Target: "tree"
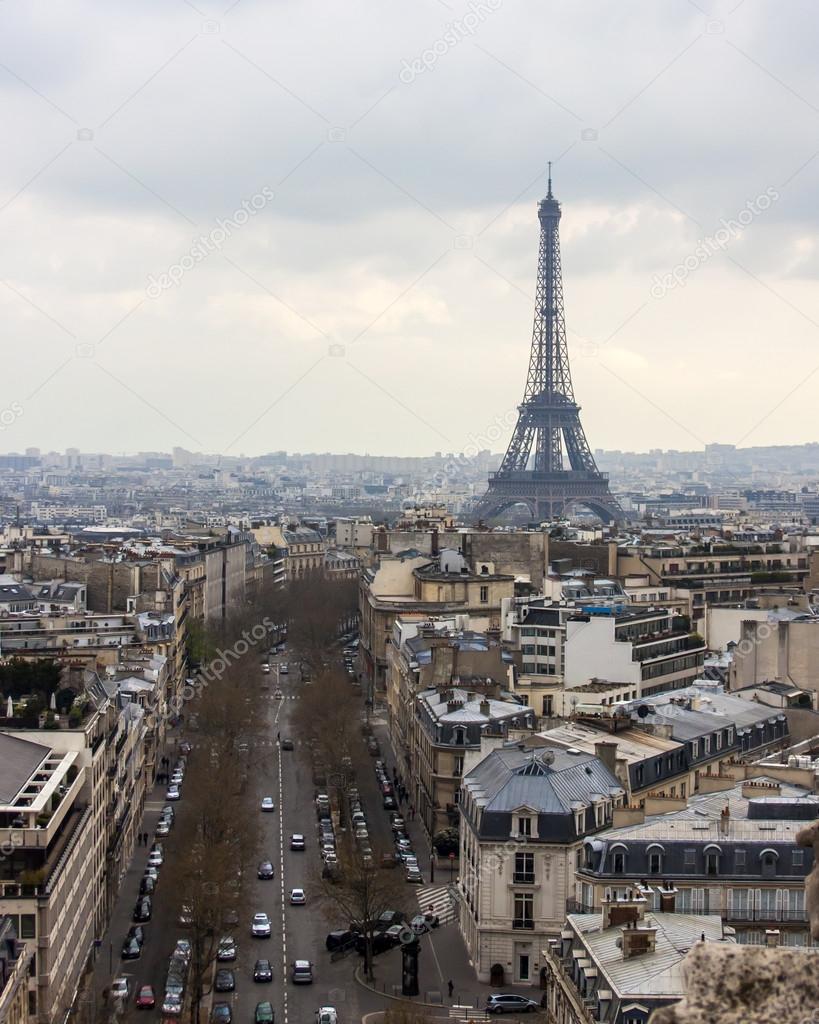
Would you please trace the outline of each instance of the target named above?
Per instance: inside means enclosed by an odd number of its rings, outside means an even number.
[[[364,939],[364,969],[368,979],[373,977],[373,939],[379,919],[386,911],[405,911],[407,902],[407,887],[395,872],[379,867],[380,853],[376,850],[368,862],[359,852],[352,837],[347,833],[338,845],[339,871],[336,880],[328,879],[322,875],[320,884],[328,907],[342,914],[350,924],[356,927]]]
[[[198,1024],[201,999],[210,992],[220,937],[232,931],[231,916],[246,917],[250,913],[244,880],[251,876],[259,845],[259,816],[250,809],[245,787],[254,726],[253,703],[247,703],[243,672],[237,664],[224,677],[202,691],[197,707],[200,739],[189,762],[184,784],[186,810],[183,829],[174,837],[175,855],[168,860],[163,879],[173,897],[174,916],[186,922],[191,949],[189,984],[191,995],[191,1021]],[[220,768],[220,799],[214,799],[213,778]]]
[[[433,836],[432,845],[435,849],[437,854],[445,857],[452,853],[458,854],[459,850],[459,828],[449,827],[439,831]]]

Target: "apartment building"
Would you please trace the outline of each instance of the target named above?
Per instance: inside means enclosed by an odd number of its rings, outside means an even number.
[[[762,775],[715,792],[693,795],[686,807],[669,813],[639,816],[628,825],[610,827],[584,844],[583,857],[576,874],[576,907],[583,913],[598,913],[608,899],[615,900],[638,889],[652,908],[684,914],[716,914],[735,930],[737,942],[763,944],[767,929],[778,929],[782,945],[811,945],[809,919],[805,903],[805,879],[813,865],[813,851],[795,845],[796,832],[819,816],[819,797],[811,790]]]
[[[706,914],[680,914],[649,911],[644,896],[632,891],[618,898],[615,894],[603,901],[600,912],[569,914],[559,938],[551,939],[542,950],[546,1006],[551,1024],[594,1024],[600,1020],[610,1024],[646,1024],[654,1011],[680,1001],[686,994],[685,978],[680,968],[685,957],[695,943],[733,941],[719,916]]]
[[[615,776],[597,757],[558,748],[528,749],[521,743],[494,749],[464,776],[460,804],[460,928],[479,979],[497,986],[535,983],[542,967],[541,954],[549,936],[558,935],[563,926],[568,899],[573,898],[575,865],[585,837],[611,825],[615,808],[620,806],[626,794]]]
[[[434,562],[414,548],[397,555],[381,556],[375,566],[362,571],[359,584],[359,616],[361,665],[372,692],[385,692],[387,687],[387,650],[392,642],[392,629],[396,618],[426,620],[432,617],[469,616],[470,628],[479,631],[500,628],[502,602],[514,595],[515,581],[512,575],[494,573],[494,566],[482,562],[477,572],[472,572],[459,552],[448,550],[441,552]]]
[[[535,727],[535,714],[488,676],[470,676],[451,675],[449,684],[424,690],[416,695],[411,746],[409,750],[410,768],[409,777],[413,783],[416,811],[430,837],[440,829],[459,824],[458,805],[465,758],[469,753],[480,749],[482,736],[491,735],[499,741],[532,733]]]
[[[29,999],[28,982],[33,962],[33,947],[19,939],[15,921],[11,916],[0,916],[0,1024],[28,1024],[30,1005],[34,1001]]]
[[[569,617],[566,623],[564,681],[567,691],[583,686],[595,678],[630,685],[633,699],[641,699],[666,690],[684,687],[691,684],[702,672],[706,648],[702,637],[690,630],[688,620],[667,608],[641,609],[585,606],[582,610]]]

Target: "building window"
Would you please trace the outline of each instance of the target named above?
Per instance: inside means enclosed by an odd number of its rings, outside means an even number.
[[[531,818],[529,817],[520,816],[517,820],[518,824],[517,830],[517,834],[529,837],[532,835]]]
[[[534,871],[534,854],[530,853],[519,853],[515,853],[514,876],[514,882],[522,884],[533,884],[535,880]]]
[[[684,865],[687,867],[693,867],[696,863],[696,848],[686,848],[684,851]]]
[[[530,929],[534,929],[534,917],[533,913],[534,897],[532,893],[514,893],[514,909],[513,928]]]
[[[480,586],[480,603],[488,603],[489,599],[489,586]]]
[[[553,696],[544,696],[542,699],[542,715],[549,717],[553,714]]]
[[[776,854],[772,851],[764,851],[761,856],[762,876],[768,878],[773,877],[776,872]]]
[[[719,875],[719,853],[714,850],[710,850],[705,853],[705,873],[708,875]]]
[[[614,874],[620,875],[625,873],[626,869],[626,851],[621,849],[613,852],[612,857],[612,870]]]
[[[661,848],[654,846],[647,851],[648,855],[648,871],[652,874],[660,874],[662,870],[663,852]]]
[[[804,860],[804,850],[800,849],[794,849],[792,852],[792,866],[797,867],[803,866]]]
[[[35,915],[31,914],[22,914],[20,920],[20,932],[19,934],[21,939],[30,939],[35,938],[36,930],[35,919]]]
[[[462,777],[463,771],[464,759],[462,755],[459,755],[454,758],[453,775],[455,777]]]

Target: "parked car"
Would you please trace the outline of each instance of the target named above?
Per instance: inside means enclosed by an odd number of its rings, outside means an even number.
[[[382,805],[384,810],[395,810],[397,806],[395,800],[392,796],[384,796],[382,801]]]
[[[439,917],[429,912],[425,914],[420,914],[413,917],[409,923],[410,928],[417,934],[421,934],[439,926]]]
[[[144,871],[143,878],[151,878],[155,884],[158,880],[158,870],[155,866],[147,865]]]
[[[326,949],[329,951],[337,950],[351,945],[355,940],[358,933],[356,930],[343,930],[331,931],[327,936],[325,942]]]
[[[230,1004],[226,1002],[215,1002],[212,1007],[211,1014],[211,1018],[212,1024],[231,1024],[232,1020],[232,1012]]]
[[[251,929],[252,937],[265,938],[269,938],[271,934],[271,927],[270,920],[267,914],[263,912],[258,912],[254,914]]]
[[[160,819],[157,824],[155,832],[157,837],[165,837],[169,835],[170,831],[170,823],[165,819]]]
[[[130,981],[127,977],[121,976],[113,980],[109,990],[111,998],[115,1000],[127,1000],[130,994]]]
[[[169,785],[165,795],[165,798],[169,801],[178,801],[181,797],[180,791],[178,785]]]
[[[295,960],[292,965],[291,978],[294,984],[311,984],[313,981],[312,962],[305,960]]]
[[[140,958],[141,954],[141,944],[134,938],[126,937],[122,945],[121,956],[121,960],[132,960]]]
[[[540,1009],[539,1003],[522,995],[498,993],[488,996],[485,1009],[488,1014],[497,1014],[517,1012],[535,1012]]]
[[[182,904],[177,921],[178,924],[183,927],[190,927],[193,922],[193,914],[192,907],[186,904]]]
[[[177,939],[177,941],[172,956],[173,958],[177,958],[187,963],[190,961],[191,953],[191,944],[189,940],[183,938]]]
[[[261,805],[261,810],[264,812],[271,812],[275,811],[275,804],[271,796],[266,796],[262,798]]]
[[[263,1001],[256,1004],[254,1016],[254,1024],[274,1024],[274,1013],[272,1005],[269,1001]]]
[[[271,670],[269,664],[265,662],[261,666],[261,670],[263,674],[269,674]]]
[[[140,987],[139,991],[136,998],[136,1007],[139,1009],[153,1009],[156,1004],[156,1000],[154,990],[151,985],[147,984]]]
[[[273,978],[273,971],[270,961],[266,959],[260,959],[255,962],[253,973],[253,981],[261,983],[272,982]]]
[[[138,923],[146,922],[151,920],[152,912],[152,901],[150,896],[143,896],[138,899],[133,911],[132,920]]]
[[[129,940],[133,939],[137,941],[140,946],[142,946],[145,940],[145,929],[139,924],[130,926],[127,936],[128,941]]]
[[[147,863],[150,866],[160,868],[164,862],[164,855],[159,851],[150,851]]]
[[[305,848],[305,840],[303,834],[292,834],[290,838],[290,849],[294,851],[303,851]]]
[[[270,880],[274,878],[274,868],[271,861],[262,861],[259,865],[257,871],[257,877],[261,880]]]
[[[234,973],[231,969],[223,968],[216,971],[214,987],[215,992],[231,992],[235,990],[235,977]]]
[[[229,936],[223,936],[220,940],[217,950],[217,962],[231,962],[236,960],[237,954],[237,948],[235,940]]]
[[[423,877],[419,868],[414,865],[408,865],[406,871],[406,881],[415,884],[423,884]]]
[[[161,1011],[164,1016],[177,1016],[181,1015],[183,1006],[183,996],[175,992],[166,992],[162,1002]]]

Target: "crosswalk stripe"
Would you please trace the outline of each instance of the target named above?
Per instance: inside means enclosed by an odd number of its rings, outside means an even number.
[[[457,893],[454,886],[446,885],[431,885],[420,887],[417,891],[417,897],[420,910],[424,913],[430,912],[437,916],[442,924],[455,920],[458,915],[457,905],[458,901]]]

